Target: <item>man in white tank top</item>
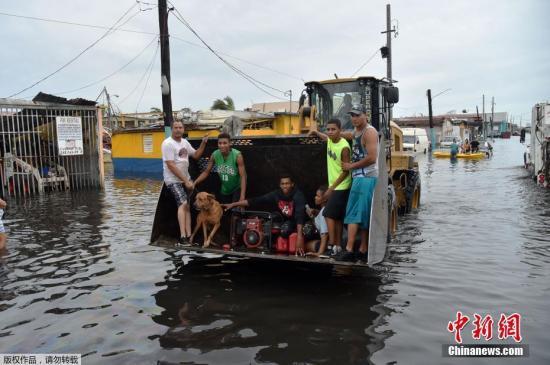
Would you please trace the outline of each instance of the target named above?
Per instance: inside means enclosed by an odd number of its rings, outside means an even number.
[[[361,106],[354,106],[349,113],[355,130],[344,137],[352,139],[352,162],[342,164],[343,169],[352,172],[352,185],[348,201],[344,223],[348,225],[348,239],[346,247],[334,258],[339,261],[367,261],[368,236],[372,199],[378,176],[378,133],[375,128],[368,124],[367,115]],[[358,252],[354,251],[355,237],[360,231],[361,243]]]

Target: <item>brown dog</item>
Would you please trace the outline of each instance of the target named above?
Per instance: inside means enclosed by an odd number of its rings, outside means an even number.
[[[197,218],[196,226],[189,240],[193,242],[194,237],[201,225],[203,229],[204,242],[203,247],[209,247],[212,242],[213,237],[219,228],[221,219],[223,214],[223,210],[219,202],[215,200],[215,196],[206,192],[201,192],[197,194],[194,205],[200,211]],[[207,232],[207,226],[214,226],[208,236]]]

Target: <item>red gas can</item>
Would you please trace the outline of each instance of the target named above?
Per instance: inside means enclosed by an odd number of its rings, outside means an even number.
[[[288,250],[289,254],[295,254],[296,252],[296,247],[298,235],[297,233],[293,233],[289,236],[288,243]]]
[[[281,253],[288,253],[289,239],[278,236],[276,243],[276,252]]]

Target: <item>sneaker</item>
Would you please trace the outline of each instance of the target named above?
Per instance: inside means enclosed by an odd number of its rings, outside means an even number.
[[[355,262],[356,260],[356,256],[354,252],[351,252],[346,250],[342,250],[337,254],[332,257],[337,261],[348,262]]]
[[[183,246],[189,246],[191,245],[191,241],[190,243],[189,238],[182,236],[178,241],[179,244]]]
[[[322,254],[322,256],[326,256],[330,257],[332,255],[333,251],[333,245],[327,245],[326,249],[325,250]]]
[[[368,251],[363,253],[359,251],[356,255],[357,258],[360,263],[366,264],[368,261]]]
[[[331,256],[335,256],[339,254],[339,253],[343,251],[342,247],[338,245],[334,245],[333,247],[332,245],[332,251]]]

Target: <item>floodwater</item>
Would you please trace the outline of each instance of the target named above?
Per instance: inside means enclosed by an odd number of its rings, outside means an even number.
[[[521,166],[523,146],[516,139],[496,141],[494,159],[481,161],[432,160],[422,155],[420,162],[423,192],[421,208],[399,221],[398,237],[392,241],[386,263],[371,271],[335,272],[314,268],[191,255],[183,251],[149,246],[148,241],[160,185],[158,181],[107,178],[105,192],[57,193],[25,200],[11,200],[4,222],[9,230],[9,250],[0,259],[0,353],[82,353],[84,364],[152,364],[161,363],[240,364],[257,363],[280,364],[471,364],[549,363],[550,243],[550,192],[535,186]],[[529,357],[517,359],[443,358],[441,345],[453,343],[453,334],[447,331],[448,322],[456,319],[457,310],[473,319],[473,313],[491,314],[495,322],[493,343],[514,343],[513,339],[497,339],[499,314],[521,313],[522,344],[529,344]],[[470,322],[462,332],[464,343],[488,343],[472,339]]]

